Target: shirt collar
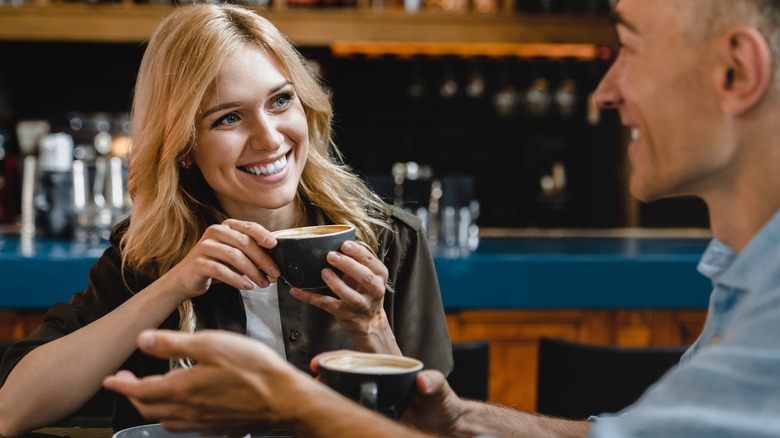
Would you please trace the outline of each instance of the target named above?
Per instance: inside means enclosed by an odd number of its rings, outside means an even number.
[[[764,279],[768,272],[775,270],[780,266],[780,211],[778,211],[751,239],[742,251],[738,253],[731,248],[716,239],[712,240],[705,251],[698,266],[698,271],[715,282],[737,289],[749,289]]]

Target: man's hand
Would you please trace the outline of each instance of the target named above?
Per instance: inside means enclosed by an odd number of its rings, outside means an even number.
[[[444,375],[436,370],[424,370],[417,375],[417,390],[414,394],[408,408],[402,417],[401,422],[428,433],[438,435],[448,435],[454,430],[458,419],[464,414],[464,403],[450,387]]]
[[[138,345],[143,352],[160,358],[187,357],[195,361],[196,365],[191,368],[176,369],[164,375],[139,379],[128,371],[121,371],[104,379],[104,386],[127,396],[145,418],[160,421],[164,428],[174,431],[197,431],[205,435],[222,435],[239,436],[290,422],[297,411],[295,388],[304,390],[309,385],[320,386],[311,377],[295,369],[265,345],[238,334],[206,330],[193,334],[162,330],[142,332],[138,339]]]

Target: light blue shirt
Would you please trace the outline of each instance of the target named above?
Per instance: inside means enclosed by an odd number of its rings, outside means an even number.
[[[780,437],[780,211],[753,238],[740,254],[716,240],[711,241],[698,266],[699,271],[712,280],[714,289],[711,295],[706,322],[699,338],[683,356],[681,361],[645,392],[637,402],[616,415],[602,415],[593,422],[589,437],[708,437]]]

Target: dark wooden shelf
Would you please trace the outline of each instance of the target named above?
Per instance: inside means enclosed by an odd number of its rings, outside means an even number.
[[[299,46],[328,46],[337,41],[379,41],[436,43],[522,43],[615,45],[615,37],[608,18],[601,16],[543,16],[515,14],[502,12],[491,14],[424,11],[409,13],[402,11],[376,11],[367,8],[320,10],[291,9],[257,9],[269,18]],[[42,5],[0,6],[0,41],[44,41],[140,43],[146,41],[162,18],[173,10],[174,6],[142,5],[127,3],[96,5],[70,3]]]

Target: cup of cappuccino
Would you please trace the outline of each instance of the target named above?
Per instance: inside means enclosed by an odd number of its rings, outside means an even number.
[[[346,224],[333,224],[302,227],[279,230],[272,233],[277,238],[277,245],[268,252],[279,268],[284,281],[295,287],[306,289],[319,289],[327,287],[321,276],[321,271],[327,267],[331,267],[326,260],[327,253],[331,251],[339,251],[345,241],[355,239],[355,226]],[[339,271],[334,269],[339,276]]]
[[[423,363],[415,358],[381,354],[349,351],[324,357],[319,361],[320,369],[319,374],[323,383],[345,396],[368,408],[381,413],[393,419],[397,419],[404,413],[415,387],[416,374],[423,369]]]

